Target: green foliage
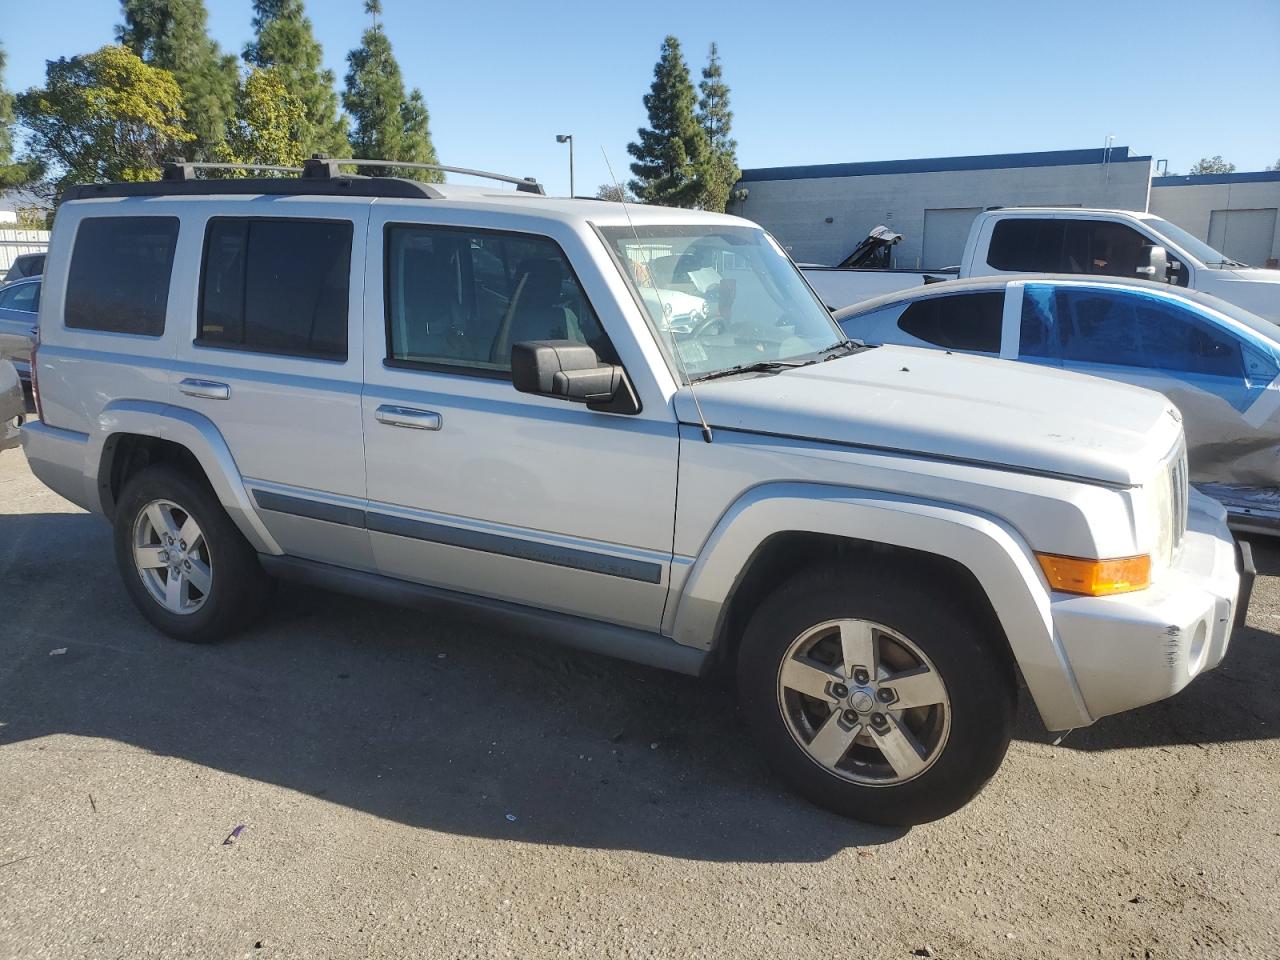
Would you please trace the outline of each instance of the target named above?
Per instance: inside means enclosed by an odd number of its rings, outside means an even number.
[[[13,163],[13,132],[15,117],[15,98],[4,86],[3,81],[6,62],[6,53],[0,45],[0,190],[23,186],[39,175],[38,167],[30,163]]]
[[[406,96],[402,74],[389,40],[377,18],[381,11],[379,0],[366,0],[365,9],[375,20],[363,33],[360,46],[349,53],[342,104],[353,120],[349,138],[352,156],[358,158],[433,163],[437,161],[429,130],[429,115],[423,95],[417,88]],[[362,172],[411,177],[415,179],[438,182],[443,180],[443,175],[437,172],[394,168],[368,168]]]
[[[707,63],[702,72],[697,118],[706,135],[709,149],[700,176],[703,185],[702,208],[717,212],[724,212],[730,191],[741,175],[736,160],[736,141],[731,137],[732,113],[729,107],[729,89],[723,78],[717,46],[714,42],[710,46]]]
[[[599,185],[595,195],[597,199],[615,202],[635,202],[635,197],[630,194],[625,188],[620,185],[612,183]]]
[[[305,108],[300,99],[288,91],[274,68],[253,68],[238,87],[235,99],[235,116],[228,126],[223,143],[218,146],[217,159],[222,162],[279,166],[301,166],[305,158],[300,137],[306,121]],[[252,171],[237,171],[236,176],[254,176],[263,174]]]
[[[59,193],[68,183],[153,180],[159,177],[161,164],[194,138],[183,126],[182,93],[174,77],[167,71],[147,65],[125,46],[105,46],[94,53],[48,62],[45,88],[32,88],[17,97],[17,117],[30,133],[26,147],[29,159],[41,167],[44,179],[40,189],[47,195]]]
[[[1233,173],[1236,168],[1234,164],[1223,159],[1221,155],[1216,155],[1212,157],[1205,157],[1196,162],[1189,171],[1191,175]]]
[[[253,0],[255,39],[246,46],[243,56],[248,65],[264,68],[274,68],[286,90],[303,103],[305,115],[300,141],[304,156],[320,153],[339,157],[347,152],[346,122],[339,112],[334,73],[322,67],[322,48],[315,38],[310,20],[305,15],[302,0]]]
[[[171,72],[182,91],[182,105],[186,118],[183,126],[195,137],[185,146],[184,155],[189,159],[211,159],[233,113],[238,75],[236,57],[223,53],[207,32],[207,12],[203,0],[121,0],[124,23],[117,30],[117,39],[148,64]]]
[[[679,42],[674,36],[666,36],[649,93],[644,98],[650,127],[638,129],[638,141],[628,144],[628,151],[635,161],[630,165],[634,178],[628,186],[641,201],[665,206],[696,207],[702,202],[704,189],[701,177],[709,150],[706,133],[695,115],[696,99],[688,68],[681,53]]]

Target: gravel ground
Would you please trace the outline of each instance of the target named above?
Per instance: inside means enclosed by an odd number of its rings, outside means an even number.
[[[0,452],[0,956],[5,957],[902,957],[1066,958],[1275,957],[1280,954],[1280,696],[1280,579],[1260,576],[1246,629],[1236,636],[1225,664],[1174,699],[1076,731],[1055,747],[1025,702],[1005,767],[975,803],[945,821],[903,832],[840,820],[793,797],[762,768],[725,693],[703,683],[443,619],[285,585],[271,617],[246,636],[211,648],[176,644],[148,629],[118,587],[106,527],[35,482],[19,451]],[[1262,572],[1280,575],[1280,549],[1256,545]]]

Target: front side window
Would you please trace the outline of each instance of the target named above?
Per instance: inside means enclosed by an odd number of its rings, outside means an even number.
[[[599,228],[655,330],[690,380],[742,365],[812,356],[842,340],[842,333],[786,255],[764,231],[754,227],[713,224],[682,225],[644,224],[633,227]]]
[[[927,298],[911,304],[898,320],[898,326],[904,332],[922,341],[947,349],[998,354],[1000,350],[1004,293],[1000,292],[976,292]]]
[[[1148,262],[1148,250],[1152,243],[1145,236],[1125,224],[1107,221],[1068,220],[1064,249],[1064,272],[1133,278],[1138,276],[1137,269]]]
[[[1144,293],[1062,288],[1056,294],[1056,312],[1063,343],[1063,358],[1066,362],[1118,365],[1245,380],[1245,354],[1241,340],[1184,307]]]
[[[347,359],[352,222],[306,219],[216,218],[209,220],[201,278],[201,301],[197,340],[200,345],[333,360]]]
[[[388,361],[394,364],[423,366],[500,377],[509,373],[512,344],[535,340],[571,340],[592,346],[603,361],[617,362],[614,351],[561,249],[548,237],[457,228],[392,224],[386,232],[386,316],[388,328]]]
[[[65,293],[64,322],[69,328],[157,337],[163,334],[170,281],[179,225],[177,217],[139,217],[88,217],[79,223],[73,248]]]

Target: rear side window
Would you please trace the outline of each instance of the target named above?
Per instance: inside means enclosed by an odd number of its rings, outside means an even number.
[[[912,303],[898,320],[899,328],[912,336],[929,343],[949,349],[997,354],[1000,350],[1004,294],[1000,292],[981,292],[929,298]]]
[[[987,263],[995,269],[1006,271],[1054,273],[1062,271],[1062,254],[1066,221],[1059,220],[1016,217],[998,221],[994,226],[988,251]]]
[[[76,233],[65,294],[64,321],[71,328],[159,337],[163,333],[174,254],[180,221],[174,217],[98,217],[81,220]]]
[[[345,361],[348,347],[349,289],[353,227],[351,222],[309,219],[213,218],[207,229],[201,279],[201,297],[197,341],[201,345]]]

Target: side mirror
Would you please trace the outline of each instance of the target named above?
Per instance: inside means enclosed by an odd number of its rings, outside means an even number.
[[[1138,266],[1135,271],[1138,276],[1145,279],[1161,282],[1169,282],[1170,274],[1168,258],[1166,248],[1160,245],[1143,246],[1146,262]]]
[[[511,352],[511,369],[513,385],[517,391],[587,404],[591,410],[628,414],[640,413],[640,403],[621,365],[602,363],[591,346],[568,340],[549,340],[545,341],[526,341],[513,344]]]

